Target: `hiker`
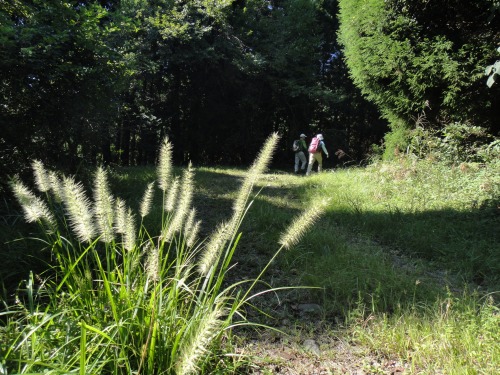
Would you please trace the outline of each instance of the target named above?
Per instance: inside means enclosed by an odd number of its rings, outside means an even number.
[[[309,166],[308,164],[306,175],[309,176],[311,172],[314,162],[317,161],[318,163],[318,172],[322,172],[322,153],[324,153],[328,159],[329,155],[324,142],[323,134],[317,134],[317,136],[312,139],[308,150],[309,152]]]
[[[298,174],[299,170],[299,164],[301,164],[301,168],[300,169],[303,174],[305,171],[307,160],[306,161],[305,151],[307,150],[307,146],[305,141],[306,135],[304,134],[300,134],[300,139],[294,141],[293,144],[293,150],[295,154],[294,158],[295,158],[294,170],[295,174]]]

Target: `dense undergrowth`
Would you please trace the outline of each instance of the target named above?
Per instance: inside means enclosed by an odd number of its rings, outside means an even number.
[[[191,166],[184,170],[181,177],[175,177],[172,168],[172,146],[166,138],[162,146],[156,180],[148,182],[136,213],[124,200],[111,194],[108,171],[98,168],[93,179],[92,199],[88,198],[84,185],[73,178],[48,170],[38,160],[33,163],[37,194],[17,178],[12,181],[12,189],[23,211],[25,220],[41,226],[33,245],[49,256],[50,270],[42,275],[29,274],[17,291],[15,303],[11,305],[4,301],[5,311],[1,313],[4,323],[1,328],[0,350],[2,357],[0,368],[2,374],[67,373],[92,374],[181,374],[231,372],[238,366],[229,358],[232,327],[250,324],[243,311],[252,308],[253,288],[260,280],[268,265],[257,271],[254,278],[235,283],[226,281],[240,237],[239,228],[251,201],[253,187],[267,167],[279,136],[275,134],[268,139],[261,153],[243,179],[233,201],[231,217],[215,226],[211,234],[201,241],[197,236],[201,224],[192,205],[194,191],[193,170]],[[319,206],[303,217],[299,231],[283,231],[280,242],[281,246],[274,256],[300,239],[300,232],[307,229],[321,214]],[[143,221],[151,212],[156,185],[160,191],[160,226],[154,235]]]
[[[125,210],[125,217],[139,211],[135,243],[120,235],[113,245],[52,231],[32,242],[24,232],[22,240],[9,243],[2,252],[10,256],[2,268],[4,288],[0,349],[3,357],[2,370],[8,373],[74,372],[129,373],[180,373],[183,359],[194,358],[195,367],[185,367],[183,372],[218,373],[245,372],[245,360],[231,355],[234,326],[248,323],[243,312],[259,305],[258,298],[250,299],[254,280],[289,299],[321,305],[320,320],[334,327],[335,334],[386,357],[396,357],[409,364],[409,373],[490,374],[500,367],[499,265],[500,261],[499,228],[500,166],[497,161],[450,165],[440,162],[402,158],[392,162],[375,163],[365,168],[335,169],[306,178],[278,172],[247,180],[254,173],[220,167],[178,171],[183,177],[172,178],[170,186],[160,196],[144,197],[144,187],[158,177],[153,168],[131,168],[109,171],[109,183],[134,210]],[[176,217],[167,191],[176,184],[191,197],[202,221],[199,234],[206,241],[190,243],[190,230],[167,231]],[[239,219],[223,249],[218,277],[210,278],[199,266],[202,256],[222,232],[228,216]],[[259,259],[251,267],[252,279],[241,278],[241,252],[254,252]],[[294,280],[292,285],[259,274],[263,266],[281,269]],[[1,227],[35,232],[33,227],[19,226],[19,213],[11,206],[8,224]],[[318,211],[327,200],[325,216],[313,225],[304,210]],[[17,269],[34,269],[33,273],[26,272],[16,294],[11,292]],[[294,244],[271,264],[266,262],[276,255],[276,242]],[[248,206],[234,205],[243,195],[253,203],[244,221],[241,216]],[[275,317],[263,307],[270,315],[253,316],[257,322],[274,325]],[[307,285],[314,289],[277,290],[293,285]],[[48,263],[44,265],[25,258],[29,254]],[[250,184],[261,190],[257,197],[250,193]],[[194,336],[204,340],[200,345],[192,344]],[[187,198],[175,207],[190,206]],[[187,189],[186,179],[191,181],[194,190]],[[58,224],[64,216],[57,208]],[[311,223],[312,228],[306,235],[303,230]]]

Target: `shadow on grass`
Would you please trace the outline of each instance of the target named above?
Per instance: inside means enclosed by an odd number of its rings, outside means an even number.
[[[356,205],[332,204],[324,218],[313,227],[301,243],[293,249],[282,254],[276,266],[292,276],[282,278],[287,282],[293,278],[298,284],[324,288],[306,294],[304,302],[318,302],[331,307],[331,311],[344,312],[360,302],[371,304],[379,310],[393,311],[398,304],[408,305],[423,302],[434,302],[441,282],[448,283],[447,276],[457,277],[465,283],[475,283],[486,290],[498,290],[500,273],[499,218],[498,210],[494,207],[463,212],[451,211],[422,212],[409,214],[390,209],[385,213],[366,212]],[[288,184],[269,174],[260,182],[255,191],[261,189],[241,228],[243,235],[234,260],[242,263],[246,273],[257,275],[261,268],[278,248],[277,242],[281,234],[306,204],[308,186]],[[30,270],[42,274],[51,260],[49,250],[41,251],[40,244],[25,239],[13,241],[30,235],[34,227],[25,225],[19,218],[1,227],[2,243],[0,254],[0,280],[4,287],[3,297],[9,305],[14,299],[15,291],[21,280],[26,279]],[[193,206],[198,209],[198,219],[202,220],[202,238],[211,234],[217,224],[231,217],[233,200],[244,176],[244,172],[231,169],[203,169],[195,171],[195,193]],[[110,191],[125,199],[134,210],[138,208],[147,184],[155,179],[155,169],[142,167],[119,170],[112,174]],[[152,236],[159,234],[162,212],[162,197],[156,189],[152,212],[145,219],[145,225]],[[428,263],[419,266],[421,259]]]
[[[330,218],[340,225],[351,227],[381,244],[394,247],[401,253],[409,257],[424,259],[444,266],[457,274],[465,280],[486,288],[494,288],[498,289],[500,280],[500,211],[494,207],[465,211],[457,211],[451,210],[418,212],[409,214],[396,211],[384,213],[362,212],[350,212],[343,210],[335,210],[331,212]]]
[[[400,212],[374,213],[344,207],[332,206],[325,218],[307,237],[304,245],[287,257],[294,268],[300,268],[302,284],[320,286],[325,289],[310,293],[310,302],[322,301],[329,306],[328,310],[344,315],[361,303],[375,312],[392,312],[405,307],[425,306],[434,303],[438,296],[445,297],[450,293],[460,295],[466,290],[477,291],[481,294],[491,293],[498,301],[500,286],[500,265],[499,216],[496,208],[460,212],[449,210],[404,214]]]

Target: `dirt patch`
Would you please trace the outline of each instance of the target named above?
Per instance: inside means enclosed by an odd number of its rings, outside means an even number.
[[[306,338],[300,338],[296,336],[287,336],[277,337],[275,333],[266,332],[260,337],[249,341],[238,350],[238,354],[249,356],[252,364],[248,368],[248,374],[314,375],[337,374],[366,375],[371,374],[403,374],[408,373],[408,365],[402,363],[397,360],[385,358],[372,353],[367,349],[345,341],[335,336],[324,334]],[[312,351],[306,343],[316,343],[317,351]]]

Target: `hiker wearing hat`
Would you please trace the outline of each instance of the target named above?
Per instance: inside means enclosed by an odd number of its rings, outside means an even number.
[[[307,146],[305,141],[306,135],[304,134],[300,134],[300,139],[294,141],[293,144],[294,157],[295,159],[294,170],[295,174],[298,174],[299,170],[299,164],[301,164],[301,168],[300,169],[303,174],[304,174],[307,161],[306,159],[305,152],[307,150]]]
[[[306,176],[310,175],[314,162],[317,161],[318,163],[318,172],[322,172],[322,151],[328,159],[329,155],[324,142],[323,134],[317,134],[317,136],[312,139],[310,145],[308,149],[309,153],[309,164],[307,168]]]

